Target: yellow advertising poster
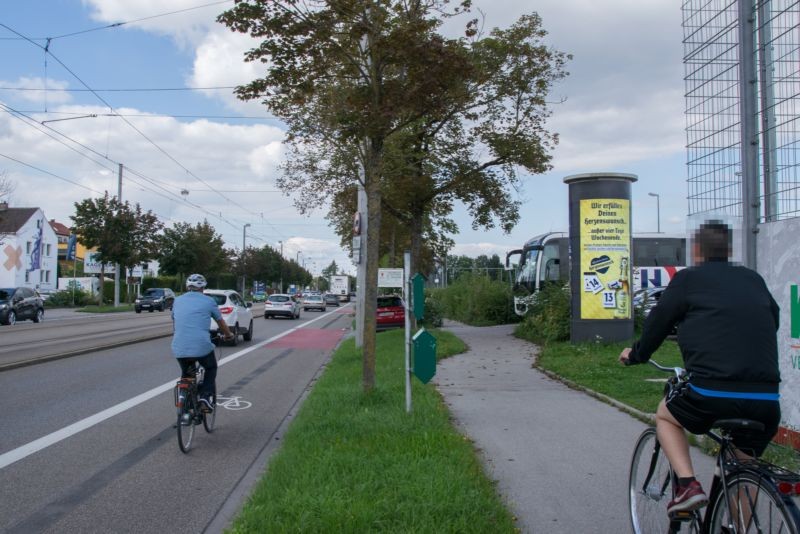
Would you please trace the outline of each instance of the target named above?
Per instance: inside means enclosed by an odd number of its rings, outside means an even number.
[[[631,319],[630,273],[631,251],[630,220],[630,201],[626,199],[581,199],[580,204],[580,262],[583,286],[581,296],[581,319]]]

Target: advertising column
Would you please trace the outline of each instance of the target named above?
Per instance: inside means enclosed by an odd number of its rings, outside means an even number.
[[[571,341],[623,341],[633,337],[631,281],[632,251],[631,222],[631,184],[637,180],[636,175],[612,173],[592,173],[569,176],[563,180],[569,185],[570,239],[570,277],[572,310],[571,329]]]

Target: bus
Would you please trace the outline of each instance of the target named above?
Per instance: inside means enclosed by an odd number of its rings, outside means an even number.
[[[554,282],[568,283],[570,275],[570,264],[569,235],[565,232],[550,232],[530,238],[522,248],[509,251],[506,255],[505,268],[512,271],[511,258],[519,254],[520,258],[513,288],[514,310],[517,315],[524,316],[535,293],[545,284]],[[632,292],[651,287],[667,286],[676,271],[686,266],[686,237],[659,233],[633,234],[632,240],[633,272]]]

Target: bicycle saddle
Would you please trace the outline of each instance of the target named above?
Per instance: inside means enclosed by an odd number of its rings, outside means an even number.
[[[763,423],[754,420],[744,419],[722,419],[714,422],[712,426],[714,428],[719,428],[725,431],[744,430],[748,430],[760,432],[765,430],[765,428]]]

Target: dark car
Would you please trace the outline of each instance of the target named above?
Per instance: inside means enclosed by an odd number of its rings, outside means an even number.
[[[144,294],[136,299],[134,305],[136,313],[140,313],[144,310],[151,312],[157,310],[162,312],[168,309],[172,309],[174,303],[175,295],[171,289],[167,288],[150,288],[145,291]]]
[[[325,294],[324,299],[326,305],[334,306],[338,307],[340,305],[339,302],[338,296],[334,294]]]
[[[376,329],[380,331],[393,328],[405,327],[405,310],[403,300],[398,296],[379,296],[377,300],[376,321]]]
[[[37,323],[41,322],[44,317],[44,307],[43,300],[33,289],[26,287],[19,287],[15,288],[4,288],[0,289],[0,323],[7,325],[13,325],[19,320],[24,320],[29,319]]]

